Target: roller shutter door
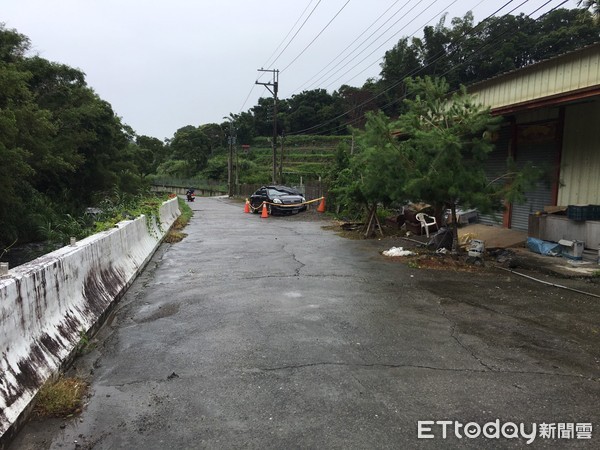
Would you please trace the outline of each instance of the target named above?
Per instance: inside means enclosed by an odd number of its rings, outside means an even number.
[[[511,222],[511,228],[519,230],[527,231],[528,227],[528,219],[530,214],[543,210],[545,206],[552,205],[553,196],[552,185],[546,181],[539,181],[534,190],[525,193],[526,202],[520,205],[515,203],[512,207]],[[529,161],[537,167],[547,170],[551,168],[556,164],[557,158],[557,149],[555,143],[553,141],[542,144],[534,145],[526,145],[519,144],[518,151],[516,159],[517,167],[522,168]]]
[[[490,182],[496,179],[506,173],[507,167],[508,150],[510,144],[511,130],[510,126],[504,126],[499,131],[499,136],[494,149],[489,155],[485,163],[485,172]],[[493,213],[479,215],[479,222],[488,225],[497,225],[501,226],[503,221],[503,210],[500,210]],[[497,181],[498,184],[504,181]]]

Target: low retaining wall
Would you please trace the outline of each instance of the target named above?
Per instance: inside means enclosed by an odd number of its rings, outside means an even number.
[[[189,188],[175,186],[161,185],[151,185],[151,191],[156,192],[161,192],[174,193],[180,195],[185,195]],[[227,195],[227,192],[218,191],[210,189],[199,189],[195,188],[195,195],[199,197],[203,197],[220,196]]]
[[[180,214],[177,197],[164,203],[160,209],[160,228],[155,220],[147,221],[145,216],[133,220],[120,222],[115,228],[92,236],[11,270],[0,281],[0,439],[19,418],[45,381],[56,373],[77,347],[82,335],[94,327],[113,302],[121,296],[152,256],[166,232]]]

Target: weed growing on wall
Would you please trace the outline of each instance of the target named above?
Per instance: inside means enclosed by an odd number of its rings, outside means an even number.
[[[49,381],[41,388],[36,397],[34,411],[38,416],[47,417],[69,417],[80,412],[83,404],[83,400],[88,390],[88,383],[83,379],[76,377],[61,377],[55,381]]]
[[[178,198],[179,207],[181,212],[180,216],[176,220],[171,228],[165,237],[165,242],[170,243],[174,243],[179,242],[184,239],[188,235],[180,231],[185,228],[189,222],[193,214],[192,210],[182,198]]]

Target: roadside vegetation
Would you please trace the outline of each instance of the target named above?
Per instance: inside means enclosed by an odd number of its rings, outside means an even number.
[[[170,243],[174,243],[179,242],[184,239],[187,235],[182,230],[187,226],[193,215],[193,212],[185,200],[179,197],[178,200],[181,213],[179,217],[178,217],[165,237],[165,242]]]
[[[405,80],[408,91],[406,112],[394,120],[381,112],[368,114],[364,130],[355,130],[357,145],[352,155],[342,146],[330,174],[330,189],[334,201],[343,211],[362,210],[370,222],[364,234],[371,234],[369,227],[382,215],[378,213],[379,206],[402,205],[411,202],[422,202],[432,206],[437,217],[448,208],[451,212],[453,235],[453,253],[458,251],[457,207],[476,208],[485,213],[499,208],[503,199],[518,201],[539,176],[539,171],[528,166],[518,171],[514,169],[511,161],[507,162],[506,170],[501,176],[505,183],[491,184],[483,168],[487,157],[494,145],[488,137],[499,127],[498,119],[492,116],[489,110],[477,104],[463,87],[453,93],[449,93],[449,86],[443,79],[426,77]]]
[[[55,380],[50,380],[44,384],[36,396],[35,401],[34,413],[41,417],[51,417],[68,418],[80,413],[83,407],[84,400],[88,390],[88,383],[80,377],[66,377],[62,376]]]

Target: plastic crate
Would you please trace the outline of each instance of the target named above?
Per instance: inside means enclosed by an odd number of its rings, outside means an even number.
[[[589,214],[589,209],[590,209],[588,205],[569,205],[567,209],[567,215],[568,219],[576,221],[583,221],[588,220]]]

